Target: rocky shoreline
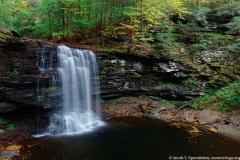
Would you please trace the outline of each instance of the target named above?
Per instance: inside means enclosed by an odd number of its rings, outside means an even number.
[[[181,106],[177,108],[172,106],[167,105],[157,101],[147,100],[143,100],[133,97],[125,97],[118,100],[105,102],[102,107],[102,112],[103,116],[111,118],[118,117],[132,116],[135,117],[148,117],[153,119],[157,119],[169,122],[170,123],[177,122],[184,123],[188,123],[189,125],[193,125],[200,126],[217,133],[234,139],[240,142],[240,119],[239,110],[234,110],[230,112],[224,112],[224,113],[214,110],[207,109],[199,110],[195,110],[186,105]]]

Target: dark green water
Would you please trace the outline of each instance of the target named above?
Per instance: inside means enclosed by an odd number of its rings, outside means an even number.
[[[200,133],[190,134],[187,130],[190,128],[178,128],[171,126],[168,124],[160,121],[141,118],[116,118],[108,121],[106,126],[100,128],[92,132],[76,136],[54,137],[47,137],[27,139],[24,143],[25,149],[21,151],[21,153],[24,159],[41,160],[121,160],[152,160],[169,159],[169,156],[217,156],[231,156],[240,157],[240,143],[206,130],[200,130]]]

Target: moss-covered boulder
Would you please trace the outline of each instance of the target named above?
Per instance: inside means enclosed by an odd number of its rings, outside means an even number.
[[[14,37],[21,37],[17,32],[10,29],[5,26],[0,24],[0,46],[3,46],[7,38]]]

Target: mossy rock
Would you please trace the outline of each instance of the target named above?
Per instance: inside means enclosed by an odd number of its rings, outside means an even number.
[[[216,77],[215,75],[209,84],[214,87],[223,86],[225,86],[232,81],[231,80],[229,77],[222,75],[216,75]]]
[[[5,26],[0,24],[0,46],[3,45],[6,39],[12,37],[21,37],[17,32],[10,29]]]
[[[1,33],[7,36],[13,36],[13,35],[10,29],[0,24],[0,33]]]

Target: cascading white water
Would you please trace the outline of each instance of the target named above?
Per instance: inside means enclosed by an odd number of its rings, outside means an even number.
[[[99,101],[99,92],[98,71],[98,67],[95,55],[94,53],[88,50],[82,50],[70,48],[62,45],[58,47],[58,52],[59,66],[58,70],[59,87],[62,91],[62,100],[59,101],[62,105],[61,111],[51,116],[50,120],[50,124],[47,130],[47,134],[53,135],[60,134],[76,134],[91,130],[98,126],[103,124],[100,120],[98,115]]]

